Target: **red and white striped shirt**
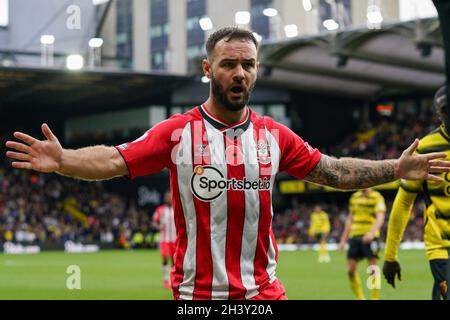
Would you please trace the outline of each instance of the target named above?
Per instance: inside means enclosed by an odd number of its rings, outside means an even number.
[[[164,242],[173,243],[176,241],[176,231],[174,219],[174,215],[173,208],[167,205],[163,204],[156,209],[153,215],[152,220],[156,223],[160,225],[160,242]]]
[[[272,228],[273,214],[271,196],[276,174],[283,170],[301,180],[319,163],[321,153],[310,146],[288,128],[268,117],[261,116],[247,108],[247,115],[241,122],[228,125],[208,112],[203,105],[192,109],[183,115],[175,115],[155,126],[134,142],[116,146],[128,166],[129,178],[155,173],[167,167],[170,173],[172,201],[177,231],[176,251],[172,279],[175,299],[250,299],[276,280],[276,270],[278,251]]]

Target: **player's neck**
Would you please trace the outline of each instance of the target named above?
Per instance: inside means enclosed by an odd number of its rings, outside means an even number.
[[[213,98],[210,97],[205,103],[204,105],[208,112],[210,113],[219,119],[228,124],[233,124],[238,122],[242,120],[246,117],[247,113],[247,107],[245,107],[240,110],[236,111],[232,111],[228,110],[223,107],[219,106],[217,102],[215,102]]]

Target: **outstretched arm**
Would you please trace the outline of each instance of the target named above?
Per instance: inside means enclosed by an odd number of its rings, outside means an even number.
[[[5,145],[15,151],[9,151],[5,154],[15,161],[11,164],[14,168],[27,169],[48,173],[55,172],[67,176],[74,177],[86,180],[102,180],[129,174],[124,160],[116,148],[104,146],[95,146],[74,150],[64,149],[57,138],[52,132],[47,124],[42,124],[42,131],[47,140],[39,140],[24,133],[18,132],[14,132],[14,137],[21,142],[9,141]]]
[[[439,182],[443,182],[442,178],[432,174],[434,172],[446,172],[450,171],[450,162],[435,159],[444,158],[448,155],[442,152],[419,155],[413,153],[419,145],[419,141],[417,138],[412,145],[403,152],[402,156],[398,159],[376,161],[352,158],[343,158],[339,159],[323,155],[317,165],[304,179],[308,181],[341,189],[361,189],[382,184],[396,180],[400,178],[410,180],[431,180]]]

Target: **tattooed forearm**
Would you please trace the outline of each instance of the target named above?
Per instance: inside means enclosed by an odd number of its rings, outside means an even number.
[[[307,176],[305,180],[315,183],[341,189],[361,189],[393,181],[396,179],[395,174],[395,166],[396,160],[390,160],[376,161],[351,158],[344,158],[338,159],[323,155],[317,165]]]

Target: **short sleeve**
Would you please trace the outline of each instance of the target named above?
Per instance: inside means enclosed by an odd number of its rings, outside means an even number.
[[[174,132],[177,128],[179,123],[176,119],[171,118],[158,124],[146,132],[139,138],[132,142],[119,145],[115,147],[120,153],[124,159],[128,168],[129,175],[127,176],[131,179],[134,179],[135,177],[142,176],[158,172],[165,168],[170,166],[171,162],[171,156],[172,148],[175,143],[173,143]]]
[[[280,157],[280,171],[284,171],[293,176],[299,179],[305,178],[309,173],[318,163],[321,157],[319,150],[312,147],[305,141],[292,131],[292,130],[285,126],[272,120],[273,121],[272,130],[277,130],[278,137],[281,156]]]

